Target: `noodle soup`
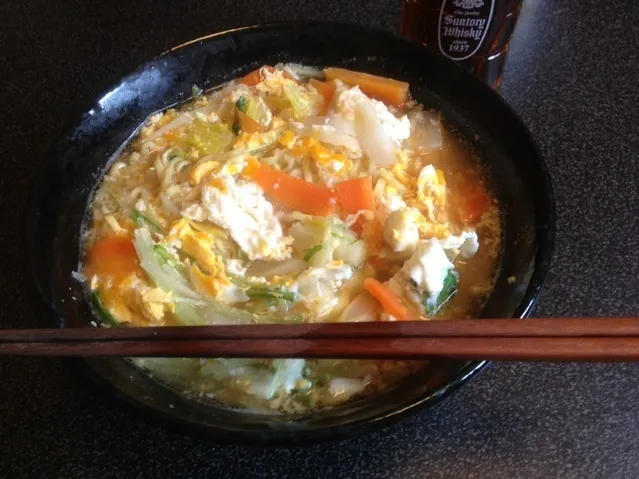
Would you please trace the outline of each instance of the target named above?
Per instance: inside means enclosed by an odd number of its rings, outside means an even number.
[[[265,66],[208,94],[194,90],[194,100],[150,117],[125,152],[110,165],[89,206],[89,227],[85,235],[82,271],[102,325],[112,327],[232,324],[425,320],[474,317],[490,293],[501,254],[500,208],[477,158],[463,140],[446,130],[437,111],[428,111],[409,97],[408,83],[335,68],[322,71],[294,65]],[[390,387],[424,364],[420,362],[359,360],[249,359],[148,359],[133,360],[153,375],[187,393],[234,406],[284,412],[300,412],[331,406]]]

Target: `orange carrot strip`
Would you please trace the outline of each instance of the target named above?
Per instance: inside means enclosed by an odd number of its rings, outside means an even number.
[[[333,82],[326,82],[320,81],[316,79],[311,79],[310,84],[323,96],[325,105],[326,107],[330,103],[333,97],[337,85]]]
[[[372,177],[361,177],[337,183],[334,187],[338,197],[342,210],[343,215],[354,214],[361,210],[366,210],[375,211],[375,203],[373,194]],[[361,216],[351,228],[357,233],[360,234],[363,228],[364,218]]]
[[[338,79],[350,86],[359,86],[363,93],[384,103],[398,107],[407,101],[409,97],[409,84],[397,80],[339,68],[326,68],[324,72],[328,80],[333,80]]]
[[[490,206],[491,201],[484,187],[480,184],[471,180],[463,183],[463,187],[460,189],[462,196],[458,198],[457,202],[459,219],[463,224],[474,224],[478,222]]]
[[[249,163],[242,173],[257,183],[264,191],[266,195],[290,209],[307,214],[319,216],[326,216],[334,213],[335,207],[337,202],[335,193],[332,189],[325,186],[317,185],[289,175],[268,165],[261,165],[255,161]]]
[[[265,66],[257,69],[251,72],[238,81],[248,86],[254,86],[261,82],[262,80],[260,73],[261,68],[265,68],[271,72],[275,69],[270,66]]]
[[[241,111],[236,109],[237,120],[238,118],[240,128],[242,132],[251,133],[259,132],[263,130],[262,125]]]
[[[105,275],[117,277],[122,277],[137,269],[139,262],[134,245],[128,237],[120,236],[110,236],[96,242],[88,252],[87,263],[87,267],[91,274]]]
[[[354,214],[361,210],[375,210],[375,203],[373,194],[372,177],[362,177],[340,182],[334,185],[344,214]]]
[[[400,298],[399,298],[387,287],[378,281],[372,278],[367,278],[364,282],[364,287],[382,306],[387,313],[402,321],[410,319],[410,315],[409,311],[405,306]]]

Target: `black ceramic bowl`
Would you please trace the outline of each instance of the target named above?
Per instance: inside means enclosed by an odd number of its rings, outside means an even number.
[[[553,245],[555,222],[554,199],[548,172],[525,126],[494,91],[454,64],[396,36],[356,26],[319,23],[302,23],[244,28],[212,35],[172,49],[124,77],[95,102],[61,143],[49,172],[38,190],[30,220],[28,246],[33,272],[42,294],[57,313],[60,327],[88,327],[93,318],[80,284],[70,275],[77,268],[80,251],[80,231],[87,201],[107,165],[149,114],[189,98],[194,83],[206,89],[242,75],[262,65],[289,62],[320,66],[340,66],[409,81],[413,98],[427,106],[442,110],[448,122],[473,144],[493,177],[504,212],[505,247],[503,265],[494,290],[481,316],[525,318],[533,307],[549,265]],[[424,371],[387,392],[327,410],[296,416],[256,415],[203,403],[180,395],[133,368],[124,359],[97,359],[77,360],[96,379],[113,393],[154,417],[191,432],[202,432],[215,438],[244,443],[298,443],[346,436],[377,428],[441,400],[478,373],[487,362],[434,361]],[[506,279],[512,275],[518,280],[512,285]]]

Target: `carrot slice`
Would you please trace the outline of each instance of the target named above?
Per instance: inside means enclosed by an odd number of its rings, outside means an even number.
[[[319,216],[326,216],[334,213],[337,201],[335,193],[332,189],[325,186],[317,185],[289,175],[268,165],[260,165],[257,161],[249,162],[242,174],[253,180],[263,189],[266,195],[290,209],[307,214]]]
[[[462,222],[469,224],[477,223],[488,209],[490,205],[490,199],[482,187],[477,184],[477,187],[467,193],[468,195],[465,199],[462,214]]]
[[[266,68],[270,72],[274,71],[273,67],[266,65],[255,70],[244,76],[239,82],[248,86],[254,86],[261,82],[262,80],[260,73],[261,68]]]
[[[333,97],[337,85],[333,82],[326,82],[320,81],[316,79],[311,79],[310,84],[323,96],[324,100],[325,108],[330,103]]]
[[[375,205],[373,193],[372,181],[372,177],[361,177],[337,183],[334,188],[337,193],[343,215],[354,214],[361,210],[366,210],[375,211]],[[351,228],[358,234],[362,232],[364,218],[360,217],[357,221]]]
[[[461,194],[454,203],[460,221],[464,224],[476,224],[490,207],[491,200],[485,188],[477,178],[467,177],[462,177],[458,187]]]
[[[402,321],[410,319],[410,315],[409,311],[403,303],[401,299],[396,296],[390,289],[378,281],[372,278],[367,278],[364,282],[364,287],[382,306],[387,313]]]
[[[96,242],[88,252],[87,261],[87,267],[91,274],[105,275],[120,278],[134,271],[138,268],[139,262],[134,245],[128,237],[122,236],[110,236]]]
[[[324,72],[328,80],[333,80],[338,79],[350,86],[359,86],[363,93],[384,103],[398,107],[407,101],[409,97],[409,84],[397,80],[339,68],[326,68]]]
[[[354,214],[361,210],[369,210],[374,211],[375,207],[375,203],[373,194],[372,177],[362,177],[340,182],[334,185],[344,214]]]
[[[263,129],[262,125],[246,114],[240,110],[236,110],[237,120],[238,120],[241,131],[248,133],[253,133],[262,131]]]
[[[376,218],[374,218],[370,221],[365,221],[364,219],[360,218],[355,224],[351,226],[351,229],[360,235],[361,239],[365,241],[368,247],[368,257],[376,255],[383,249],[383,224]]]

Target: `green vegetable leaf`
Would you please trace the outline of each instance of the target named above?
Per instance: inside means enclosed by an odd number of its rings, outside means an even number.
[[[203,90],[196,85],[193,85],[192,88],[192,97],[196,97],[200,96],[203,92]]]
[[[135,208],[134,208],[132,212],[131,217],[138,225],[138,226],[142,226],[146,225],[158,233],[164,233],[162,226],[155,220],[146,215]]]
[[[291,317],[289,321],[295,323],[300,323],[304,322],[304,316],[298,314]]]
[[[296,300],[296,296],[294,292],[284,290],[280,288],[256,287],[250,287],[244,292],[248,297],[252,299],[283,300],[293,302]]]
[[[172,151],[168,156],[167,160],[170,162],[179,158],[182,156],[182,153],[177,151]]]
[[[169,264],[174,267],[176,267],[177,263],[174,257],[167,251],[165,247],[160,244],[155,244],[153,247],[153,252],[157,255],[158,259],[161,264]]]
[[[316,374],[312,375],[311,379],[313,383],[314,384],[318,386],[323,386],[327,385],[330,381],[330,377],[328,374],[324,373],[314,373]]]
[[[92,295],[93,305],[96,312],[102,323],[106,324],[112,327],[120,327],[120,324],[115,318],[109,311],[104,304],[100,296],[98,291],[94,291]]]
[[[228,125],[221,122],[215,122],[211,123],[197,118],[185,128],[185,133],[180,141],[180,146],[186,149],[193,148],[200,151],[202,155],[211,155],[223,153],[227,151],[235,140],[235,136]]]
[[[247,105],[248,102],[247,99],[242,96],[240,96],[236,103],[236,106],[238,110],[244,113],[246,113]]]
[[[309,390],[302,391],[298,390],[292,390],[291,393],[295,400],[302,405],[306,407],[311,407],[312,403],[312,396]]]
[[[442,307],[447,302],[456,294],[458,283],[458,275],[453,270],[449,270],[444,280],[443,287],[434,303],[427,296],[422,303],[427,313],[431,316],[435,315]]]
[[[300,120],[311,115],[316,114],[320,103],[322,99],[320,95],[313,91],[308,91],[297,85],[288,83],[284,85],[284,92],[290,103],[291,103],[293,115],[295,119]]]
[[[264,113],[261,111],[259,98],[251,97],[246,102],[245,110],[243,112],[248,116],[257,122],[261,124],[265,121],[264,117]]]
[[[304,250],[305,254],[303,258],[305,262],[306,261],[309,261],[313,256],[315,254],[320,251],[323,247],[323,245],[322,244],[318,244],[314,246]]]

